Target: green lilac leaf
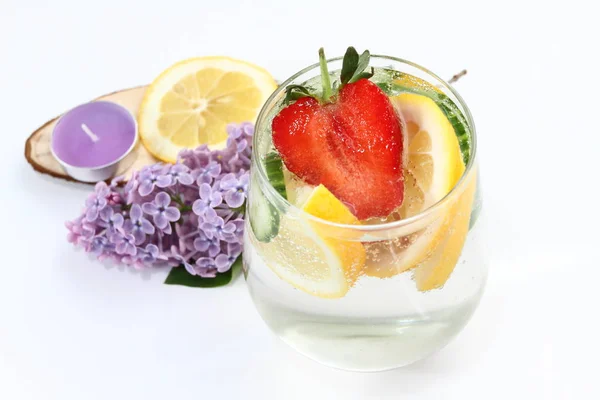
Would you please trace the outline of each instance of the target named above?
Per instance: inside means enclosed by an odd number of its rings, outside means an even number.
[[[232,280],[235,280],[239,275],[242,270],[243,264],[243,258],[241,254],[240,255],[232,265],[231,269],[230,270],[232,274]]]
[[[183,266],[173,267],[164,282],[164,284],[173,285],[178,285],[199,288],[205,288],[218,287],[226,285],[232,281],[232,278],[238,274],[241,268],[242,262],[242,256],[240,255],[229,270],[223,273],[219,273],[213,278],[205,278],[189,274]]]

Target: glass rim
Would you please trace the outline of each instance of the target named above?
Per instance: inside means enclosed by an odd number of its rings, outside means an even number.
[[[259,179],[269,193],[269,197],[282,203],[284,207],[292,209],[304,218],[325,225],[340,229],[346,229],[364,232],[371,232],[405,227],[422,220],[428,217],[444,207],[455,195],[459,187],[462,187],[474,166],[477,154],[477,137],[475,125],[470,111],[464,100],[456,90],[442,78],[424,67],[410,61],[391,56],[371,54],[371,58],[394,61],[411,66],[436,79],[455,96],[464,114],[471,136],[471,156],[461,177],[447,194],[431,206],[408,218],[395,221],[372,224],[355,225],[332,222],[313,215],[292,204],[273,187],[269,181],[264,166],[258,161],[258,135],[260,123],[265,118],[267,111],[280,93],[298,77],[314,69],[318,69],[320,65],[318,62],[304,68],[281,83],[278,87],[269,97],[262,107],[256,120],[255,133],[253,138],[252,163],[256,164],[253,171],[258,172]],[[327,59],[327,64],[342,60],[343,56]]]

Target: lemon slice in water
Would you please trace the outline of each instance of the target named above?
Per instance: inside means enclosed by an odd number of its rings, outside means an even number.
[[[336,237],[329,226],[312,220],[303,215],[294,216],[287,214],[281,217],[278,235],[269,243],[254,242],[254,243],[268,265],[279,277],[298,289],[318,297],[329,298],[343,297],[357,280],[364,267],[366,256],[364,245],[359,242]],[[328,221],[346,224],[360,224],[356,218],[343,203],[338,200],[324,185],[318,185],[304,202],[303,211]]]
[[[390,99],[404,120],[406,139],[405,194],[403,205],[396,211],[396,219],[404,219],[415,215],[441,200],[456,184],[465,170],[457,138],[454,129],[435,101],[426,96],[412,93],[403,93]],[[393,276],[415,267],[434,251],[445,232],[446,216],[435,221],[422,231],[410,236],[369,244],[369,257],[365,271],[367,275],[384,278]]]

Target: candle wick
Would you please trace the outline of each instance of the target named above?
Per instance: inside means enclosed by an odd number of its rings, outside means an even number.
[[[97,135],[93,133],[89,127],[85,124],[81,124],[81,128],[95,144],[99,139]]]

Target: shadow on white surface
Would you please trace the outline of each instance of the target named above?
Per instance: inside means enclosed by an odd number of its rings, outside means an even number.
[[[106,271],[116,270],[123,273],[128,273],[140,277],[142,281],[151,281],[153,276],[158,274],[162,277],[166,275],[170,271],[170,267],[157,267],[141,269],[137,269],[123,264],[117,264],[113,261],[109,259],[102,260],[98,260],[93,254],[89,253],[87,255],[90,262],[96,263],[102,265]],[[80,247],[76,251],[83,251]]]
[[[63,244],[59,242],[61,248],[57,255],[58,260],[56,264],[61,266],[60,268],[70,275],[70,279],[81,280],[83,285],[86,280],[90,285],[95,280],[99,279],[107,283],[111,280],[117,280],[121,279],[129,282],[131,279],[123,279],[113,274],[129,276],[140,282],[158,284],[162,284],[170,268],[156,268],[138,269],[122,264],[117,264],[110,260],[98,260],[92,253],[87,253],[81,248],[67,242],[65,237]]]
[[[41,193],[54,193],[68,190],[72,193],[73,189],[83,193],[89,193],[93,190],[94,186],[92,185],[75,182],[66,181],[49,175],[40,173],[32,168],[23,157],[22,162],[16,170],[15,175],[16,181],[21,183],[20,186],[23,190],[32,195],[37,196]]]

